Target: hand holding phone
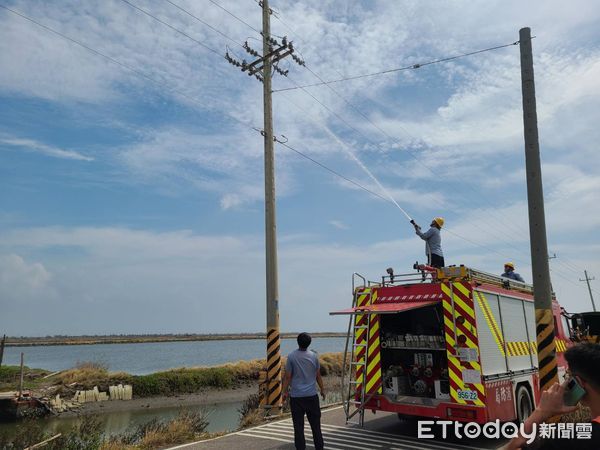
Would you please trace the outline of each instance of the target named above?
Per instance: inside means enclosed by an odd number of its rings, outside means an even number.
[[[537,409],[542,416],[541,420],[545,420],[551,417],[571,412],[577,409],[576,403],[573,405],[569,405],[565,403],[565,394],[569,381],[567,381],[562,384],[555,383],[548,389],[542,392],[540,402]],[[574,401],[574,397],[568,401]]]
[[[586,392],[583,388],[579,383],[575,377],[571,377],[567,382],[564,392],[563,401],[566,406],[573,406],[577,405]]]

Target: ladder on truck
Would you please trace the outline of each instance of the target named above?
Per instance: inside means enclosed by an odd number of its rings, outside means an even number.
[[[368,362],[369,358],[368,345],[370,330],[371,314],[365,314],[366,318],[366,323],[358,324],[357,315],[350,314],[343,361],[345,366],[347,361],[347,378],[348,376],[347,388],[345,388],[345,371],[342,371],[342,387],[343,403],[346,419],[346,424],[351,423],[358,425],[362,427],[364,423],[365,404],[372,398],[372,393],[368,398],[366,392]],[[353,297],[352,308],[356,308],[359,294],[358,290],[354,288],[354,277],[353,279]],[[356,342],[357,335],[361,330],[365,330],[365,339],[360,343]],[[368,295],[367,304],[370,304],[371,298],[371,292],[365,293],[361,292],[361,295]],[[361,361],[358,357],[358,353],[364,349],[364,356]],[[360,379],[355,373],[360,369],[362,369]],[[358,420],[352,421],[355,416],[358,416]]]

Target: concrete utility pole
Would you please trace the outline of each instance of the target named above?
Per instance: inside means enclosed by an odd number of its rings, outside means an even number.
[[[18,399],[22,398],[23,389],[24,381],[24,354],[25,353],[21,352],[20,357],[20,377],[19,390],[19,394]]]
[[[538,135],[535,89],[531,37],[530,28],[522,28],[519,34],[521,65],[524,131],[529,216],[530,240],[534,293],[534,300],[537,337],[537,348],[540,383],[540,389],[547,389],[558,380],[556,354],[554,338],[554,324],[552,308],[552,293],[549,269],[542,180]]]
[[[233,58],[227,52],[225,57],[230,63],[263,83],[264,128],[261,132],[264,138],[265,190],[265,229],[266,275],[267,362],[266,381],[266,388],[260,404],[269,409],[281,407],[281,368],[279,314],[278,270],[277,257],[275,175],[274,148],[275,137],[273,131],[272,98],[272,91],[271,84],[274,71],[283,76],[287,76],[288,71],[280,69],[277,63],[288,55],[298,64],[303,66],[305,62],[295,55],[293,44],[284,37],[280,43],[270,35],[270,16],[273,12],[269,7],[268,0],[262,0],[258,3],[262,7],[263,43],[262,56],[245,42],[243,47],[248,53],[256,58],[253,62],[239,61]]]
[[[1,341],[0,342],[0,367],[2,366],[4,350],[5,347],[6,335],[3,335],[3,337]]]
[[[595,277],[589,277],[587,273],[587,270],[584,270],[585,278],[583,279],[579,279],[579,281],[586,281],[587,283],[588,288],[591,301],[593,307],[593,311],[596,312],[596,309],[594,301],[590,284],[590,280],[591,281],[595,280]]]
[[[281,367],[279,321],[278,263],[277,258],[275,181],[274,143],[272,107],[272,91],[271,87],[272,73],[272,64],[270,56],[265,56],[263,63],[263,73],[264,130],[265,198],[266,260],[266,288],[267,344],[267,380],[266,407],[281,407]],[[271,54],[270,29],[270,12],[268,0],[262,0],[263,50],[263,55]]]

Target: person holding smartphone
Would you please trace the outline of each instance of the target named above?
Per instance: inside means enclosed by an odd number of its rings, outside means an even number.
[[[569,369],[565,381],[561,384],[556,383],[547,390],[542,393],[539,405],[529,418],[525,420],[525,433],[530,433],[534,425],[547,421],[552,417],[572,412],[578,409],[578,403],[591,408],[592,426],[591,439],[567,439],[563,438],[549,439],[539,439],[532,444],[533,448],[543,450],[561,450],[570,449],[585,450],[600,449],[600,344],[584,343],[572,346],[564,353]],[[526,440],[524,437],[517,437],[504,447],[504,450],[513,450],[524,448]]]

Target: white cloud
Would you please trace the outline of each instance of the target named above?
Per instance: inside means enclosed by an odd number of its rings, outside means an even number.
[[[43,264],[38,262],[32,263],[27,263],[20,255],[14,254],[0,255],[0,290],[6,296],[11,299],[23,300],[35,295],[43,295],[46,288],[52,277]]]
[[[449,262],[472,264],[494,272],[505,257],[527,261],[529,251],[524,178],[519,58],[517,46],[422,69],[332,85],[346,100],[324,86],[309,89],[328,109],[299,90],[274,95],[275,134],[286,134],[291,145],[384,196],[382,191],[342,150],[350,147],[400,204],[421,217],[443,211],[449,222],[443,239]],[[191,102],[5,11],[0,16],[0,92],[10,97],[39,98],[77,111],[90,106],[111,112],[146,111],[146,105],[166,104],[162,124],[147,124],[145,114],[131,119],[128,142],[118,145],[118,163],[128,183],[141,183],[173,197],[194,188],[215,195],[223,210],[237,210],[263,198],[262,137],[227,118],[231,116],[248,124],[262,124],[261,85],[204,49],[119,1],[44,3],[19,0],[10,4],[28,15],[199,100]],[[533,30],[540,135],[546,191],[549,245],[597,270],[594,245],[569,247],[572,241],[594,240],[598,224],[598,170],[600,54],[589,44],[597,42],[600,11],[593,2],[459,2],[406,1],[400,9],[396,1],[361,3],[281,0],[273,5],[301,36],[291,36],[309,68],[327,80],[430,60],[516,40],[519,27],[527,23]],[[1,233],[0,244],[13,272],[20,266],[13,256],[23,254],[22,274],[53,274],[44,284],[54,286],[72,325],[87,314],[77,302],[85,297],[99,311],[125,308],[114,329],[130,331],[131,320],[142,307],[154,312],[147,323],[132,326],[152,331],[220,327],[224,331],[262,323],[263,253],[260,236],[212,236],[189,231],[156,232],[115,227],[42,227]],[[387,266],[407,267],[423,254],[423,243],[415,238],[392,242],[364,232],[354,236],[358,243],[344,245],[296,230],[294,235],[281,236],[282,322],[289,330],[317,315],[323,328],[335,323],[326,316],[327,308],[348,306],[348,274],[358,270],[376,279]],[[241,57],[240,48],[164,2],[139,1],[135,3],[222,53],[227,43]],[[282,200],[312,181],[304,170],[307,162],[282,149],[277,154],[277,195]],[[177,2],[241,43],[255,33],[212,5],[182,0]],[[12,138],[12,145],[60,158],[92,160],[82,153],[28,139]],[[260,10],[254,2],[221,1],[223,5],[260,28]],[[290,79],[301,84],[319,81],[311,72],[290,63]],[[51,249],[71,246],[81,249],[81,256],[55,256]],[[372,208],[367,215],[377,218],[377,232],[388,232],[389,216],[379,217]],[[212,323],[205,310],[213,305],[229,322]],[[334,211],[329,225],[343,230],[348,221]],[[322,289],[319,299],[315,297],[305,280],[315,280]],[[273,30],[279,35],[291,33],[274,17]],[[332,178],[353,195],[356,186]],[[278,77],[274,87],[289,87],[291,81]],[[486,248],[465,242],[452,231]],[[187,126],[178,122],[185,113]],[[353,221],[352,232],[362,229]]]
[[[348,225],[347,225],[343,222],[339,220],[330,220],[329,223],[331,225],[335,228],[341,230],[345,230],[349,229]]]
[[[45,155],[63,159],[67,159],[87,161],[93,161],[94,158],[85,155],[76,151],[63,149],[44,144],[34,140],[0,135],[0,144],[12,147],[19,147],[27,150],[41,153]]]

